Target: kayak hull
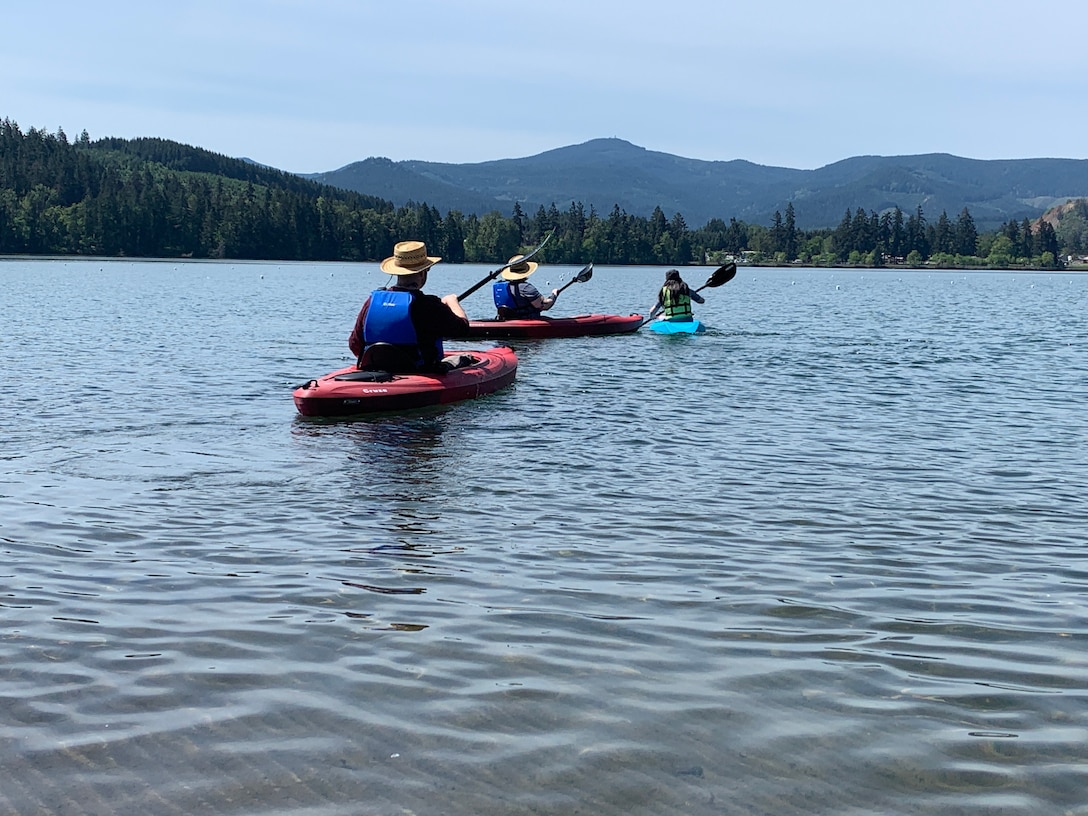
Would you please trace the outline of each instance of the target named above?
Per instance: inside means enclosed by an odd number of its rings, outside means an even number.
[[[331,372],[294,389],[293,398],[298,412],[304,417],[341,417],[368,413],[404,411],[457,402],[490,394],[512,383],[516,377],[517,357],[511,348],[501,347],[496,349],[450,352],[446,355],[465,354],[476,359],[472,364],[441,374],[386,374],[382,372],[361,372],[351,366]],[[361,379],[375,374],[379,379]]]
[[[689,334],[702,333],[706,331],[705,325],[697,319],[689,321],[669,321],[661,320],[653,321],[648,324],[648,328],[656,333],[667,334]]]
[[[643,323],[643,316],[636,314],[627,315],[586,314],[571,317],[555,318],[544,317],[527,319],[499,320],[470,320],[468,338],[565,338],[619,334],[633,332]]]

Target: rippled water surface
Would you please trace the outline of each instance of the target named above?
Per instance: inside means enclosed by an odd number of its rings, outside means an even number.
[[[480,400],[408,415],[332,423],[297,418],[291,387],[347,363],[346,337],[366,291],[384,282],[375,265],[0,261],[0,615],[0,814],[1088,814],[1088,277],[1068,274],[744,269],[696,311],[712,330],[701,336],[637,335],[514,343],[521,360],[516,385]],[[555,313],[646,311],[663,270],[597,267],[592,281],[565,290]],[[460,291],[489,271],[484,267],[437,267],[431,291]],[[578,269],[543,266],[533,281],[557,287]],[[473,316],[488,315],[486,289],[465,302]],[[697,286],[712,270],[697,267],[684,273]]]

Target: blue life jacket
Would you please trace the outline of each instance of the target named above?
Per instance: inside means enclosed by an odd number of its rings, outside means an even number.
[[[515,319],[540,317],[541,312],[532,306],[532,302],[520,294],[519,282],[500,281],[493,284],[493,296],[499,319]]]
[[[367,347],[377,343],[391,344],[404,352],[404,357],[417,370],[424,366],[424,360],[421,353],[417,334],[409,312],[409,308],[414,296],[414,292],[380,289],[371,293],[369,306],[363,328],[364,342],[364,355]],[[436,360],[441,360],[445,354],[441,338],[436,338]]]

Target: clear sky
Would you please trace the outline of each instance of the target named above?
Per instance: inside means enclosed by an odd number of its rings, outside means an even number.
[[[1057,0],[1039,4],[1008,0],[859,0],[546,0],[130,0],[26,2],[3,0],[0,16],[0,116],[29,127],[76,136],[160,137],[302,173],[332,170],[371,156],[459,163],[526,156],[600,137],[619,137],[648,149],[703,160],[745,159],[764,165],[812,169],[852,156],[943,152],[971,158],[1088,158],[1088,2]]]

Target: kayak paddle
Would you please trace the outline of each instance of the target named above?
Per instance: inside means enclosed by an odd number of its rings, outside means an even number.
[[[704,284],[694,291],[697,292],[709,287],[713,288],[718,287],[728,282],[734,278],[737,272],[737,266],[735,262],[731,262],[716,269]],[[650,315],[640,326],[650,322],[656,313],[652,310]]]
[[[736,263],[732,262],[728,264],[718,268],[710,277],[704,285],[695,290],[697,292],[709,287],[714,288],[722,285],[728,282],[734,278],[737,272],[737,267]]]
[[[483,286],[494,279],[504,270],[516,263],[521,263],[529,260],[538,254],[548,242],[554,233],[552,229],[545,237],[541,244],[527,254],[505,264],[494,271],[457,297],[459,301],[463,300]]]
[[[577,274],[577,275],[558,289],[555,296],[557,298],[560,293],[574,283],[580,283],[587,282],[591,279],[593,271],[593,266],[592,262],[583,267]]]

